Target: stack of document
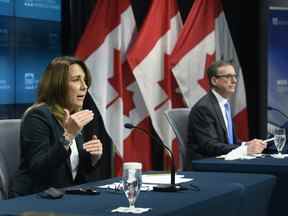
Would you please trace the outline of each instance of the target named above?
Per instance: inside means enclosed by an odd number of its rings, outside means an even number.
[[[169,174],[159,174],[156,173],[152,174],[148,174],[142,175],[142,180],[141,191],[152,191],[154,186],[156,186],[160,184],[170,184],[171,180],[171,175]],[[123,189],[123,185],[122,182],[114,182],[114,183],[98,186],[99,188],[110,189],[116,189],[121,190]],[[178,184],[188,182],[193,180],[193,178],[185,178],[184,175],[176,175],[175,178],[175,183]]]
[[[142,175],[142,183],[147,184],[170,184],[171,182],[171,175],[169,174],[159,174],[155,173],[157,174],[148,174]],[[191,178],[185,178],[184,175],[177,175],[179,174],[175,175],[175,183],[178,184],[188,182],[194,180]]]

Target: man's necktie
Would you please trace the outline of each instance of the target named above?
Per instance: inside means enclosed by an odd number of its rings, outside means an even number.
[[[226,117],[227,123],[227,130],[228,140],[228,144],[233,144],[233,129],[231,115],[230,105],[228,102],[224,104]]]

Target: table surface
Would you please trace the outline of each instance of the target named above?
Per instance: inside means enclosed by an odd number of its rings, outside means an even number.
[[[286,199],[288,192],[287,181],[288,183],[288,158],[280,159],[273,158],[269,155],[266,155],[262,158],[258,158],[246,160],[227,160],[215,158],[209,158],[200,160],[196,160],[192,161],[192,169],[196,171],[202,171],[206,172],[208,171],[217,172],[246,173],[271,174],[277,176],[277,181],[272,194],[271,202],[269,211],[269,215],[277,216],[278,215],[283,215],[283,211],[286,211]]]
[[[136,207],[152,208],[153,209],[144,215],[188,215],[220,215],[241,215],[245,212],[245,216],[249,215],[254,215],[255,211],[264,215],[266,214],[270,197],[275,181],[275,177],[268,175],[242,174],[232,173],[209,172],[182,172],[186,177],[195,179],[192,182],[184,184],[187,188],[186,190],[174,193],[170,192],[141,192],[136,202]],[[62,199],[51,200],[40,198],[36,195],[32,195],[8,200],[4,200],[0,202],[0,215],[8,215],[17,214],[30,211],[43,212],[54,212],[60,214],[87,215],[112,215],[111,210],[120,206],[127,206],[128,202],[123,192],[113,192],[102,189],[98,189],[101,191],[101,195],[64,195]],[[101,185],[113,182],[118,179],[110,179],[104,181],[87,184],[83,186],[90,186]],[[255,198],[259,204],[250,204]],[[200,190],[195,190],[196,186]]]
[[[199,160],[192,160],[192,169],[198,171],[205,171],[205,170],[209,171],[240,172],[252,173],[275,174],[288,174],[288,158],[280,159],[273,158],[267,154],[265,157],[261,158],[250,159],[240,160],[242,159],[234,160],[227,160],[215,158],[210,158]]]

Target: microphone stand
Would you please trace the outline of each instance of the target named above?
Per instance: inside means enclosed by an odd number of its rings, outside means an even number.
[[[166,184],[155,186],[153,188],[154,191],[165,192],[176,192],[180,190],[186,190],[180,185],[176,185],[175,182],[175,164],[173,152],[165,145],[162,142],[159,138],[157,138],[149,133],[148,131],[142,128],[134,126],[135,125],[129,124],[128,123],[124,125],[125,128],[130,129],[134,128],[139,130],[143,132],[150,137],[157,143],[159,143],[161,147],[168,151],[169,155],[171,159],[171,168],[170,172],[171,176],[171,182],[170,184]]]
[[[270,106],[268,106],[267,109],[273,111],[275,111],[279,113],[288,120],[288,117],[285,113],[278,109]]]

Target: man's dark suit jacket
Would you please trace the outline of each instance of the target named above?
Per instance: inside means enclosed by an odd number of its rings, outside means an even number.
[[[228,144],[227,136],[227,132],[224,119],[221,110],[220,106],[214,94],[210,90],[206,95],[201,98],[192,108],[189,115],[188,135],[187,152],[187,159],[186,163],[191,165],[191,160],[196,159],[200,159],[206,157],[210,157],[225,154],[239,146],[238,144]],[[237,139],[234,132],[234,140],[238,140]]]
[[[33,109],[27,113],[22,121],[20,135],[21,157],[20,167],[12,183],[11,191],[11,195],[25,195],[42,191],[50,187],[54,187],[58,188],[70,186],[76,184],[84,183],[86,175],[92,168],[90,155],[83,148],[83,139],[81,134],[76,137],[76,141],[79,154],[79,165],[76,178],[73,181],[70,160],[70,151],[68,151],[64,148],[63,137],[64,130],[46,105],[41,106]]]

